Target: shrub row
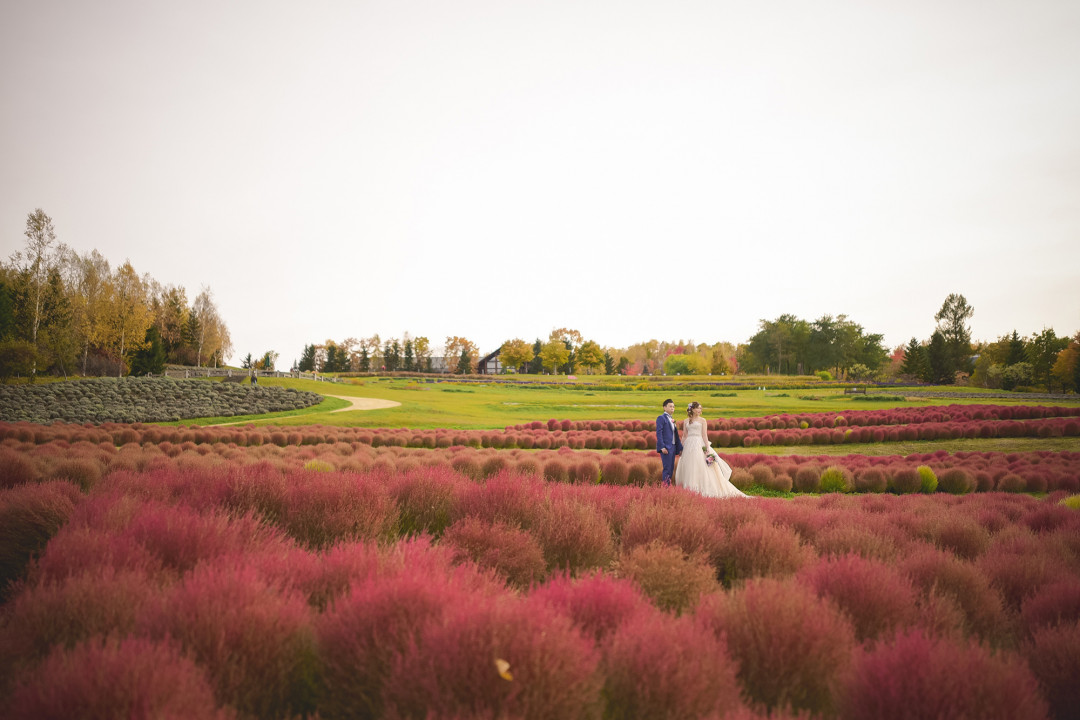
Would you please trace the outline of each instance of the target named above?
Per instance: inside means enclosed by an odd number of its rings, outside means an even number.
[[[435,449],[457,446],[534,449],[611,449],[646,450],[655,447],[655,433],[651,431],[590,430],[550,431],[533,429],[497,431],[487,430],[334,428],[316,425],[293,429],[266,427],[156,427],[137,424],[105,424],[98,427],[63,424],[44,426],[28,423],[1,423],[0,438],[42,443],[56,440],[125,443],[132,442],[211,443],[296,445],[341,442],[357,442],[374,446],[393,446]],[[945,440],[967,438],[1047,438],[1080,436],[1080,419],[1053,418],[1043,420],[954,422],[882,427],[854,427],[823,429],[799,428],[784,430],[709,430],[708,437],[715,447],[791,446]]]
[[[250,415],[305,408],[322,402],[322,397],[316,393],[283,388],[242,384],[152,377],[127,377],[123,378],[100,378],[42,384],[0,385],[0,420],[10,422],[53,423],[160,422],[199,417]]]
[[[925,423],[965,422],[991,420],[1021,420],[1080,416],[1080,408],[1057,406],[1004,406],[977,404],[956,404],[947,406],[927,406],[866,411],[851,410],[814,413],[778,414],[754,418],[725,418],[708,420],[708,430],[747,430],[813,428],[827,428],[853,426],[903,425]],[[561,420],[551,419],[546,422],[537,421],[509,426],[506,430],[591,431],[605,430],[646,431],[655,429],[655,420]]]
[[[452,467],[471,478],[480,479],[507,470],[560,482],[645,486],[659,484],[661,473],[659,457],[654,451],[575,451],[565,447],[556,450],[500,450],[457,446],[432,450],[391,446],[372,447],[358,441],[286,446],[224,443],[128,443],[118,448],[108,441],[103,443],[55,441],[40,445],[9,439],[0,442],[0,488],[44,480],[63,480],[89,489],[106,473],[176,467],[215,467],[268,462],[283,469],[298,468],[363,472],[378,467],[389,473],[430,466]],[[779,492],[890,492],[899,494],[934,491],[961,494],[977,491],[1036,492],[1080,490],[1080,453],[1042,451],[1018,453],[973,452],[950,453],[943,451],[902,456],[801,456],[742,453],[725,455],[733,469],[732,482],[743,490],[755,486]]]

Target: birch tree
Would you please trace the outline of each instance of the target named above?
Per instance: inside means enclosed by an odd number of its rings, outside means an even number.
[[[67,250],[65,246],[57,241],[51,218],[39,208],[28,215],[24,235],[27,240],[26,248],[12,256],[12,262],[21,271],[26,273],[31,307],[31,343],[37,348],[39,327],[50,274],[53,270],[58,269]],[[37,362],[36,355],[32,362],[31,375],[36,375]]]
[[[119,360],[118,376],[123,374],[125,355],[142,348],[145,344],[146,331],[152,323],[152,315],[149,303],[147,280],[138,275],[128,260],[116,270],[111,280],[112,290],[109,305],[107,337],[105,345],[114,351]]]

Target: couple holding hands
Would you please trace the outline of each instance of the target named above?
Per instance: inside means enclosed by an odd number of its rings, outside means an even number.
[[[707,497],[747,497],[730,482],[731,468],[712,448],[707,435],[706,421],[702,416],[702,406],[696,400],[687,406],[687,418],[677,424],[674,419],[674,401],[669,399],[663,402],[664,413],[658,416],[656,423],[657,452],[661,457],[663,468],[662,481],[664,486],[670,486],[673,474],[676,486],[695,492]],[[682,456],[676,470],[675,456]]]

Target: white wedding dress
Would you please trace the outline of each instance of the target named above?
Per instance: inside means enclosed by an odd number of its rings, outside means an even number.
[[[731,467],[717,455],[712,464],[706,464],[705,448],[712,454],[716,452],[712,449],[707,437],[705,423],[701,421],[687,421],[683,423],[684,430],[682,440],[683,447],[675,473],[675,485],[708,497],[728,498],[733,497],[748,497],[730,482]]]

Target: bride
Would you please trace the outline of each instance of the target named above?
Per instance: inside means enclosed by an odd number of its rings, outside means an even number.
[[[687,409],[688,419],[682,421],[682,435],[683,449],[675,474],[675,485],[698,493],[707,497],[748,497],[730,483],[731,469],[713,450],[707,437],[705,420],[702,416],[702,406],[696,401],[689,404]]]

